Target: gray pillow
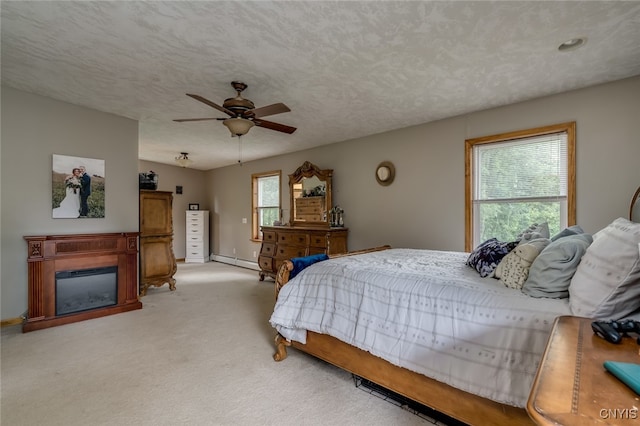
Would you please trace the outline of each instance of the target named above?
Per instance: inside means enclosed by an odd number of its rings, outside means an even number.
[[[569,287],[572,279],[577,269],[582,257],[593,240],[591,235],[582,233],[566,236],[550,243],[536,258],[529,269],[529,275],[522,288],[522,292],[530,296],[540,298],[569,298]]]
[[[550,234],[547,222],[539,224],[533,224],[516,236],[516,241],[520,244],[525,244],[535,239],[549,239]]]
[[[593,236],[593,242],[587,250],[581,261],[569,287],[570,299],[570,307],[573,315],[604,320],[621,318],[637,310],[640,306],[640,223],[634,223],[624,218],[618,218]]]
[[[551,237],[551,241],[555,241],[561,238],[572,235],[580,234],[584,233],[583,229],[579,226],[575,225],[564,229],[558,233]]]

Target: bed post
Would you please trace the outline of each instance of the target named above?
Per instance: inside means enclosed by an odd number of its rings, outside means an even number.
[[[278,270],[275,281],[275,298],[277,299],[280,290],[289,280],[290,273],[293,269],[293,263],[289,260],[285,260]],[[278,333],[275,338],[276,353],[272,356],[275,361],[283,361],[287,356],[287,351],[286,347],[291,346],[291,342],[289,342],[282,336]]]
[[[278,270],[275,281],[275,298],[277,299],[279,292],[284,285],[289,281],[290,273],[293,269],[294,265],[290,260],[285,260]]]
[[[277,334],[275,338],[276,352],[273,356],[274,361],[280,361],[284,360],[287,356],[287,351],[286,347],[291,346],[291,342],[287,341],[284,337],[279,334]]]

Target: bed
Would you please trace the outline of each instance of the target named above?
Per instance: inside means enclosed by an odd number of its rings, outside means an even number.
[[[341,255],[328,256],[303,268],[293,259],[282,264],[276,279],[276,303],[270,322],[277,331],[275,361],[285,360],[290,345],[467,424],[532,424],[524,409],[555,318],[565,315],[617,319],[638,310],[640,299],[640,225],[619,218],[595,235],[571,235],[568,231],[537,254],[546,267],[558,280],[545,276],[544,282],[561,281],[565,287],[561,289],[555,284],[549,288],[550,294],[571,293],[571,297],[534,297],[506,285],[502,280],[492,278],[468,266],[469,253],[380,247]],[[522,247],[536,244],[537,239],[509,249],[508,257],[526,252]],[[549,260],[549,255],[563,256],[559,267]],[[498,263],[508,265],[506,256]],[[573,247],[567,257],[567,246]]]

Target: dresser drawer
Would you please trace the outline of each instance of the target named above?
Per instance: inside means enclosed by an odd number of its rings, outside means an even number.
[[[311,234],[309,238],[310,240],[309,245],[312,247],[322,248],[326,248],[327,246],[327,239],[326,235],[322,234],[318,234],[318,235]]]
[[[276,253],[275,257],[278,259],[288,259],[298,257],[302,257],[307,255],[307,251],[306,247],[300,246],[292,246],[278,245],[276,249]]]
[[[270,256],[274,256],[275,254],[275,244],[273,244],[263,243],[261,247],[260,255]]]
[[[198,258],[203,257],[205,256],[204,251],[202,248],[197,249],[193,249],[187,248],[186,253],[186,257],[189,258]]]
[[[259,266],[261,270],[266,271],[275,272],[274,265],[274,259],[271,257],[263,256],[259,256],[258,261]]]
[[[186,230],[189,232],[201,232],[204,228],[204,223],[201,221],[195,222],[187,221],[186,226]]]
[[[186,213],[186,217],[189,219],[193,218],[202,219],[204,215],[204,211],[191,211],[187,210]]]
[[[262,238],[263,242],[271,243],[275,243],[276,241],[276,232],[274,231],[263,231]]]
[[[280,247],[280,245],[292,245],[307,246],[309,242],[309,235],[304,233],[283,232],[279,232],[277,236],[277,243]]]
[[[188,241],[186,245],[186,247],[187,251],[191,251],[196,250],[203,251],[204,245],[205,244],[201,241],[194,242],[190,241]]]

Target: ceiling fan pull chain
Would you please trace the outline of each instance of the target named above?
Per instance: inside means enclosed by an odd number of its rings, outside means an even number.
[[[241,167],[242,165],[242,136],[240,135],[236,136],[238,137],[239,156],[238,163]]]

